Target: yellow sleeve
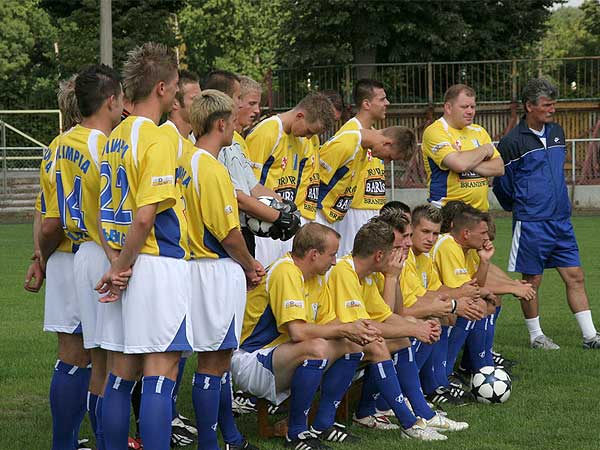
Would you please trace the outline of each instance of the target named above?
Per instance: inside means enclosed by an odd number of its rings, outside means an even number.
[[[220,242],[225,239],[232,229],[240,227],[239,216],[237,201],[234,194],[234,188],[224,166],[222,170],[210,170],[204,171],[199,179],[200,191],[200,207],[203,212],[202,216],[204,225]]]
[[[428,290],[435,291],[439,290],[441,288],[442,284],[439,277],[438,273],[433,264],[430,265],[430,270],[428,274]]]
[[[366,306],[367,311],[371,319],[378,322],[383,322],[393,314],[392,310],[390,308],[385,302],[379,291],[376,286],[369,288],[364,294],[364,299]]]
[[[322,289],[321,293],[319,297],[317,315],[315,319],[315,323],[320,324],[325,324],[330,322],[336,319],[335,308],[332,297],[328,287],[326,283]]]
[[[35,204],[35,210],[41,213],[42,213],[42,193],[41,191],[37,194]]]
[[[161,133],[150,144],[144,151],[139,166],[140,179],[136,196],[136,204],[138,208],[152,204],[159,203],[157,213],[162,212],[174,206],[178,197],[180,196],[175,185],[175,159],[173,155],[177,154],[167,136]]]
[[[403,299],[403,305],[406,307],[410,307],[416,303],[418,297],[423,296],[427,291],[423,286],[414,266],[413,264],[409,265],[407,260],[407,262],[403,268],[400,279],[400,287]]]
[[[443,159],[449,154],[457,151],[452,146],[451,138],[450,134],[445,131],[435,123],[435,124],[427,128],[424,133],[423,138],[422,147],[424,159],[429,158],[433,160],[435,164],[443,170],[448,169],[443,164]]]
[[[474,277],[479,267],[480,261],[480,257],[476,250],[474,249],[470,249],[467,254],[466,257],[467,263],[467,267],[470,277]]]
[[[334,301],[336,315],[340,321],[345,323],[354,321],[360,319],[369,319],[370,317],[363,302],[361,286],[355,273],[342,267],[342,263],[334,267],[331,271],[328,282],[329,289]]]
[[[451,288],[456,288],[461,286],[466,282],[470,281],[471,278],[469,274],[466,261],[465,256],[461,249],[457,246],[442,246],[435,252],[434,263],[441,281],[445,285]]]
[[[51,162],[47,164],[40,182],[42,190],[45,208],[44,215],[45,218],[60,218],[60,214],[58,206],[58,202],[56,186],[55,163]]]
[[[265,181],[261,177],[263,171],[263,167],[270,157],[279,135],[278,121],[272,120],[263,124],[259,124],[246,138],[246,142],[248,155],[248,159],[251,161],[253,170],[256,177],[263,185]]]
[[[489,135],[486,130],[482,127],[481,130],[482,137],[481,142],[480,140],[481,145],[489,143],[492,143],[491,137]],[[492,157],[489,159],[495,159],[499,157],[500,157],[500,153],[494,145],[494,151]]]
[[[320,182],[328,185],[336,173],[348,159],[350,159],[355,152],[360,134],[358,133],[343,133],[333,137],[322,146],[319,153],[320,175]]]
[[[284,264],[274,268],[267,281],[268,287],[269,302],[277,325],[278,331],[287,333],[286,329],[282,328],[286,323],[297,320],[307,321],[308,314],[307,305],[305,304],[304,285],[301,273],[297,273],[290,269],[289,265]]]

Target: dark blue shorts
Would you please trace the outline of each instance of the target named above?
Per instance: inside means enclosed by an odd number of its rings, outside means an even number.
[[[566,219],[530,222],[516,220],[513,224],[513,237],[508,266],[508,271],[532,275],[542,275],[545,268],[578,267],[580,263],[579,250],[570,218]]]

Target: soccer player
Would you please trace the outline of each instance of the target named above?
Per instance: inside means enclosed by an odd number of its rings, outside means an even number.
[[[240,349],[234,353],[232,368],[236,385],[247,392],[278,404],[290,396],[290,408],[286,446],[299,450],[328,449],[317,437],[333,441],[348,442],[357,439],[333,423],[336,406],[349,386],[357,366],[362,358],[361,346],[376,339],[379,333],[365,321],[341,324],[336,319],[324,276],[334,263],[340,235],[328,227],[315,223],[304,225],[294,237],[292,251],[271,265],[266,276],[257,288],[249,292]],[[308,430],[307,415],[322,379],[322,401],[312,429]],[[348,358],[340,358],[347,353]]]
[[[255,127],[246,138],[248,146],[249,158],[256,176],[261,184],[274,191],[284,199],[290,202],[296,202],[298,185],[302,178],[302,174],[306,160],[311,157],[312,146],[307,145],[307,137],[319,134],[333,125],[333,108],[329,99],[322,94],[313,92],[309,94],[303,99],[291,110],[264,120]],[[274,241],[267,238],[258,238],[256,244],[256,256],[263,264],[268,265],[289,250],[289,243]]]
[[[332,223],[342,234],[341,253],[345,254],[351,250],[354,236],[361,225],[373,215],[373,210],[350,208],[355,194],[364,187],[364,192],[372,193],[379,189],[382,183],[374,168],[368,168],[374,158],[386,161],[403,159],[416,149],[416,138],[413,131],[405,127],[391,127],[381,130],[363,128],[345,131],[341,130],[320,148],[320,182],[317,220],[323,223]],[[380,195],[376,194],[371,200],[367,200],[368,196],[363,196],[359,203],[364,206]],[[365,176],[363,186],[358,186],[360,176]],[[384,203],[377,200],[378,208]],[[345,218],[350,210],[351,217]]]
[[[517,126],[501,139],[499,149],[505,164],[506,174],[494,182],[494,192],[504,209],[513,212],[513,238],[508,270],[522,273],[522,277],[539,290],[545,268],[556,268],[565,284],[567,300],[582,332],[584,349],[600,349],[600,337],[594,325],[584,282],[584,273],[580,263],[578,246],[571,221],[571,207],[564,175],[565,150],[565,139],[564,132],[560,125],[554,122],[555,105],[558,92],[551,83],[543,79],[534,79],[529,81],[523,90],[522,98],[525,114]],[[558,345],[543,333],[539,317],[539,300],[537,296],[532,302],[522,301],[521,305],[530,337],[531,348],[559,349]]]
[[[238,325],[244,318],[238,314],[240,300],[245,297],[246,283],[250,287],[256,286],[264,274],[264,269],[249,253],[240,230],[239,217],[233,184],[226,169],[217,159],[222,148],[231,145],[238,106],[225,93],[212,89],[205,89],[193,101],[190,118],[194,134],[197,138],[195,152],[185,152],[180,159],[177,178],[185,199],[192,256],[191,266],[193,303],[190,317],[194,324],[193,350],[199,353],[197,370],[194,376],[192,396],[198,432],[198,448],[204,450],[218,450],[216,426],[220,425],[228,449],[254,449],[237,430],[231,410],[231,382],[230,367],[232,350],[237,348],[239,340]]]
[[[91,372],[87,367],[90,361],[89,354],[83,347],[83,342],[78,301],[74,286],[74,254],[78,249],[65,235],[61,227],[43,227],[43,220],[58,221],[60,216],[58,212],[56,195],[55,156],[62,139],[81,118],[75,94],[75,75],[68,80],[60,84],[58,94],[59,107],[65,118],[71,118],[65,125],[69,127],[65,132],[55,138],[44,152],[40,170],[40,178],[41,192],[36,203],[36,210],[39,214],[38,234],[33,236],[39,247],[34,254],[33,264],[39,266],[33,268],[37,273],[34,285],[28,285],[33,291],[40,288],[45,274],[46,280],[44,318],[44,331],[56,332],[58,340],[58,357],[51,380],[49,396],[53,427],[52,450],[72,449],[77,447],[79,427],[85,414],[87,394]],[[47,215],[47,205],[52,206],[53,211]]]
[[[126,97],[133,103],[132,113],[113,130],[101,156],[100,163],[101,188],[100,195],[100,213],[102,232],[108,245],[119,253],[111,259],[111,265],[98,284],[99,292],[108,294],[102,300],[109,303],[103,312],[101,347],[111,351],[112,362],[104,396],[102,417],[106,450],[121,450],[127,446],[131,392],[139,374],[143,372],[140,414],[140,433],[146,449],[170,449],[172,410],[172,393],[176,381],[181,352],[191,350],[192,330],[189,310],[191,299],[188,259],[189,255],[187,228],[181,195],[175,184],[176,150],[167,136],[158,126],[159,118],[171,109],[178,89],[177,61],[174,53],[163,44],[147,43],[130,51],[123,69],[123,84]]]
[[[377,422],[385,419],[373,414],[375,409],[375,400],[380,392],[402,425],[400,431],[403,436],[423,440],[446,440],[445,436],[428,427],[426,421],[437,417],[433,411],[428,419],[418,418],[407,408],[391,355],[410,346],[407,336],[413,336],[424,342],[431,343],[439,339],[440,327],[434,322],[402,317],[393,313],[389,305],[395,303],[399,276],[401,269],[401,252],[393,247],[396,237],[393,227],[382,220],[372,220],[361,227],[355,237],[352,254],[340,259],[329,275],[328,284],[335,304],[336,314],[340,322],[347,323],[362,319],[371,319],[386,340],[385,345],[376,355],[365,357],[373,363],[368,366],[365,376],[361,401],[353,419],[354,422],[371,428],[379,428]],[[429,408],[420,394],[424,410]],[[384,273],[383,281],[378,273]],[[416,394],[412,400],[418,399]]]
[[[449,87],[444,96],[444,115],[427,127],[423,135],[422,150],[429,191],[428,201],[439,207],[451,200],[460,200],[482,211],[487,211],[489,207],[488,198],[488,182],[487,177],[504,175],[504,168],[500,155],[493,145],[490,137],[483,127],[473,123],[476,107],[474,90],[468,86],[460,84]]]

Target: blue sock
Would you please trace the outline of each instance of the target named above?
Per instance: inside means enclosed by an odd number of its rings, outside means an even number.
[[[386,411],[392,408],[390,406],[389,404],[383,395],[378,391],[379,394],[376,399],[375,404],[377,410],[382,411]],[[395,369],[398,362],[398,352],[391,354],[393,364]]]
[[[360,400],[356,412],[356,417],[360,419],[371,415],[375,414],[376,405],[376,401],[381,395],[378,390],[374,372],[374,368],[373,364],[369,364],[365,369],[363,379],[363,383]]]
[[[221,377],[213,375],[199,373],[195,372],[193,379],[192,400],[195,413],[198,432],[198,450],[219,450],[217,439],[217,426],[219,409],[221,385]]]
[[[492,352],[493,348],[495,333],[496,324],[501,310],[501,306],[497,306],[494,314],[488,317],[488,326],[486,342],[486,365],[494,365]]]
[[[221,379],[219,408],[218,417],[218,422],[224,442],[228,444],[240,445],[243,444],[244,438],[238,429],[233,415],[232,402],[231,373],[226,371]]]
[[[175,384],[175,387],[173,391],[172,404],[172,409],[173,419],[179,415],[176,405],[177,397],[181,383],[182,378],[185,371],[185,367],[187,359],[186,357],[181,357],[179,363],[178,372]]]
[[[485,361],[486,347],[487,325],[487,317],[482,319],[475,321],[471,330],[468,334],[466,342],[467,342],[469,360],[472,372],[476,372],[486,365]]]
[[[172,398],[175,385],[175,381],[163,376],[144,376],[142,380],[142,390],[140,412],[140,434],[146,450],[169,450],[170,446],[172,413]]]
[[[415,424],[417,420],[413,413],[408,408],[404,402],[404,399],[392,359],[372,364],[374,376],[379,390],[393,410],[402,427],[406,429],[410,428]]]
[[[474,322],[458,317],[455,324],[451,329],[448,341],[448,349],[446,363],[446,375],[448,376],[453,372],[455,363],[458,355],[463,347],[467,338],[467,336],[470,332]]]
[[[129,427],[131,404],[131,395],[137,381],[132,380],[125,380],[109,372],[108,380],[102,402],[101,414],[102,427],[104,434],[104,440],[105,450],[122,450],[127,448],[128,442]]]
[[[435,374],[434,359],[434,353],[433,351],[428,359],[424,364],[419,374],[422,387],[424,394],[431,394],[434,390],[440,386],[437,381]]]
[[[77,367],[58,360],[55,367],[50,386],[49,400],[53,422],[53,429],[52,450],[72,449],[77,439],[78,431],[86,409],[87,392],[90,376],[90,369]]]
[[[447,367],[448,350],[450,327],[448,326],[443,326],[440,340],[435,345],[433,352],[433,362],[434,374],[437,386],[437,387],[448,386]],[[430,391],[426,391],[424,392],[431,393]]]
[[[412,351],[412,346],[401,350],[397,353],[398,357],[398,361],[396,365],[396,370],[399,383],[403,393],[409,400],[415,415],[423,418],[427,420],[431,419],[435,414],[428,405],[424,397],[421,387],[418,370]]]
[[[334,424],[336,411],[343,396],[350,386],[354,375],[359,364],[363,357],[363,352],[346,354],[335,362],[324,374],[322,384],[318,411],[312,426],[319,431],[325,430]]]
[[[98,442],[97,431],[96,409],[98,400],[99,397],[91,392],[88,392],[87,401],[87,409],[88,415],[94,436],[96,437],[96,442]]]
[[[102,422],[103,397],[98,397],[96,405],[95,413],[96,419],[96,444],[97,450],[105,450],[104,437],[103,427]]]
[[[412,347],[416,365],[420,372],[426,361],[428,361],[430,357],[433,352],[434,346],[436,344],[427,344],[417,341]]]
[[[290,410],[288,420],[288,438],[293,439],[308,429],[307,418],[311,405],[321,381],[323,375],[323,371],[327,364],[327,359],[316,359],[314,360],[306,360],[300,365],[296,369],[292,378],[291,383]]]

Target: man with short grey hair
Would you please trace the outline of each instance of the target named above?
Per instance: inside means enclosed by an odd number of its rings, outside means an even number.
[[[525,114],[518,125],[502,138],[498,147],[505,164],[505,175],[495,179],[493,191],[504,209],[513,213],[513,238],[508,267],[508,271],[519,272],[537,291],[540,286],[545,268],[556,268],[565,284],[568,303],[582,331],[584,349],[600,349],[600,337],[593,323],[584,283],[584,273],[581,267],[578,247],[570,217],[571,207],[564,175],[564,166],[566,151],[564,131],[553,119],[558,91],[546,79],[532,79],[525,85],[522,97]],[[520,301],[529,333],[531,347],[551,350],[560,349],[541,329],[539,318],[539,305],[537,296],[533,301]]]

